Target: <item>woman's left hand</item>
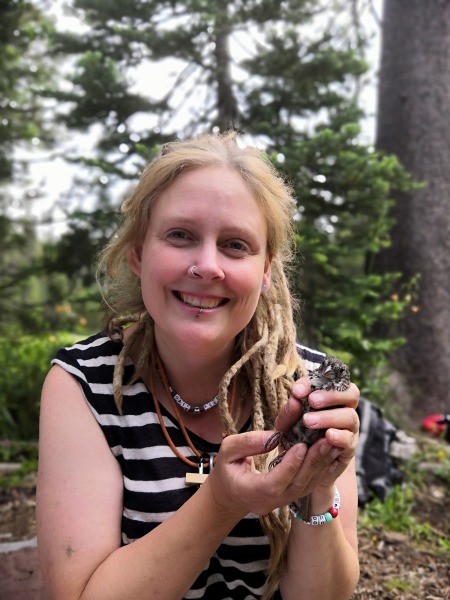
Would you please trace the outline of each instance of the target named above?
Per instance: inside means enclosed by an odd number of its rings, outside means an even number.
[[[311,474],[311,486],[330,486],[341,475],[355,455],[357,445],[359,426],[359,420],[355,409],[358,405],[359,389],[352,383],[346,391],[324,390],[312,391],[310,382],[308,377],[303,377],[293,384],[291,396],[280,412],[276,420],[275,425],[277,431],[288,432],[301,418],[307,427],[315,430],[322,429],[326,431],[324,437],[311,446],[304,459],[303,473]],[[302,416],[301,400],[307,397],[310,405],[314,410]],[[333,459],[331,463],[326,464],[325,457]]]
[[[280,464],[265,474],[255,470],[251,457],[263,453],[271,434],[267,431],[253,431],[229,436],[223,440],[214,468],[207,480],[208,486],[221,511],[233,511],[241,517],[250,512],[262,515],[317,491],[317,495],[329,504],[329,497],[333,492],[336,479],[344,472],[354,456],[357,443],[359,421],[355,409],[358,403],[359,393],[357,387],[351,384],[348,390],[342,392],[318,390],[312,393],[310,380],[305,376],[294,384],[291,396],[280,412],[275,424],[277,431],[288,432],[302,416],[301,399],[311,394],[310,401],[314,408],[329,408],[323,411],[308,413],[318,421],[312,427],[327,429],[325,436],[308,449],[304,444],[296,444],[287,451]]]

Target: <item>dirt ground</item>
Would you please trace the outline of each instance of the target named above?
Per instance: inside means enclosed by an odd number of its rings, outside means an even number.
[[[447,552],[439,550],[427,543],[414,541],[408,535],[373,529],[360,532],[360,549],[361,575],[360,582],[352,600],[450,600],[450,558],[447,544]],[[0,490],[0,599],[5,600],[45,600],[35,544],[35,483],[31,477],[25,487],[8,490]],[[416,495],[414,512],[422,523],[427,523],[450,542],[450,491],[443,485],[432,485],[427,491]],[[27,547],[16,549],[20,543],[26,543]]]

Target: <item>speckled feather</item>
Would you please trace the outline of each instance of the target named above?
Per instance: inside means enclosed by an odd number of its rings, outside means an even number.
[[[266,444],[266,451],[268,452],[274,449],[278,446],[282,447],[282,452],[269,464],[269,470],[280,463],[287,450],[294,445],[298,443],[304,443],[309,447],[325,435],[326,429],[308,429],[303,422],[303,414],[314,410],[310,405],[307,398],[301,399],[302,411],[302,416],[296,424],[287,432],[275,432],[269,439]],[[334,389],[338,391],[344,391],[350,386],[350,373],[348,367],[340,360],[335,357],[327,356],[318,368],[309,372],[312,390],[317,390],[321,389],[328,390]],[[295,503],[305,518],[309,517],[309,497],[305,497]]]

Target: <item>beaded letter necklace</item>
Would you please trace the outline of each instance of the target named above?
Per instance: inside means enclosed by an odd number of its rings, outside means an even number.
[[[168,388],[172,397],[175,401],[184,411],[192,413],[197,414],[204,412],[214,407],[218,404],[219,400],[217,395],[210,401],[200,406],[193,406],[183,400],[181,397],[171,385],[168,385]]]
[[[191,461],[180,452],[172,440],[168,431],[165,425],[157,397],[154,379],[153,369],[150,369],[149,386],[153,397],[155,408],[162,431],[169,446],[177,457],[181,459],[184,463],[199,470],[199,473],[186,473],[186,484],[190,485],[202,483],[206,479],[207,475],[202,473],[204,467],[209,468],[209,461],[203,462],[203,454],[196,449],[191,440],[184,425],[177,407],[177,403],[171,392],[165,371],[159,356],[157,358],[157,369],[167,396],[171,403],[177,420],[184,437],[189,447],[197,458],[198,462]],[[230,413],[233,414],[235,397],[236,380],[233,379],[230,402]]]
[[[204,412],[213,408],[218,404],[219,400],[218,395],[217,395],[211,400],[199,406],[194,406],[184,401],[181,397],[171,385],[168,381],[167,376],[162,365],[159,355],[157,358],[157,369],[163,374],[165,379],[167,382],[167,387],[173,400],[185,411],[190,413],[197,414]]]

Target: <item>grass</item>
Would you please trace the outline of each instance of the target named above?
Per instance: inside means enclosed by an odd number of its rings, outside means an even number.
[[[0,462],[5,463],[16,463],[21,464],[19,468],[12,472],[3,474],[0,478],[0,487],[7,488],[18,487],[26,484],[27,476],[31,473],[36,473],[38,465],[38,451],[36,443],[28,442],[22,442],[14,441],[12,442],[3,442],[0,446]]]
[[[406,581],[395,578],[393,578],[383,583],[383,587],[389,592],[394,592],[394,591],[398,592],[411,593],[415,589],[416,585],[414,581]]]
[[[441,509],[443,516],[450,507],[450,500],[448,491],[450,484],[450,445],[438,440],[420,439],[418,451],[414,457],[400,466],[404,476],[404,485],[394,487],[384,502],[375,499],[360,510],[359,521],[360,530],[370,532],[381,529],[388,532],[396,532],[408,535],[410,539],[419,545],[425,543],[432,546],[433,550],[437,554],[448,555],[450,562],[450,534],[445,516],[442,520],[442,530],[431,525],[420,511],[419,500],[423,503],[436,487],[444,494]],[[400,586],[410,584],[392,579],[390,585],[397,586],[391,589],[403,590]]]
[[[361,510],[359,520],[360,526],[368,528],[381,527],[389,531],[394,531],[404,533],[411,533],[411,529],[415,526],[416,520],[412,513],[414,497],[412,488],[408,487],[404,488],[397,486],[393,488],[384,502],[376,498],[368,504]]]

